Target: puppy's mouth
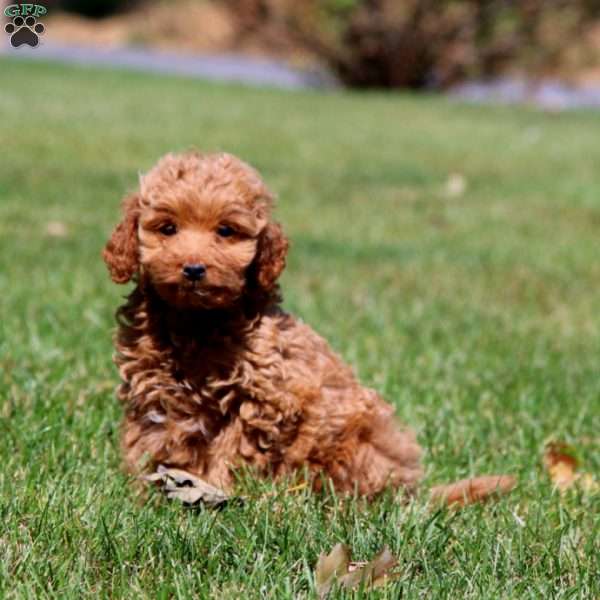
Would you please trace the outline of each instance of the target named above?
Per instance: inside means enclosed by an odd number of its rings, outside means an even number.
[[[209,286],[205,282],[201,281],[184,281],[179,284],[176,284],[177,286],[183,293],[187,293],[195,295],[206,295],[210,293]]]
[[[210,284],[204,281],[200,281],[192,282],[187,281],[175,284],[166,284],[161,286],[157,286],[159,294],[169,303],[184,308],[210,308],[223,307],[231,304],[240,297],[240,293],[233,290],[227,287]]]
[[[187,282],[188,281],[180,283],[179,288],[180,292],[184,294],[188,294],[195,297],[206,298],[214,296],[219,296],[231,291],[224,286],[214,285],[203,281]]]

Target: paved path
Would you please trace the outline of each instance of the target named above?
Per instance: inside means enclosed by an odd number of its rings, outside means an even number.
[[[528,104],[548,110],[557,110],[591,108],[600,108],[600,86],[579,87],[571,86],[560,81],[549,79],[534,83],[523,79],[513,78],[499,78],[490,82],[481,81],[467,82],[456,86],[449,92],[450,96],[466,101],[479,103],[514,104]]]
[[[234,54],[200,55],[160,51],[144,48],[123,47],[106,49],[92,46],[75,46],[44,42],[34,49],[24,45],[14,50],[7,42],[0,46],[0,54],[35,60],[52,60],[74,64],[112,67],[188,76],[211,80],[235,82],[292,89],[311,88],[331,88],[339,85],[331,74],[309,72],[287,66],[281,61],[257,58]],[[490,82],[478,81],[460,84],[448,92],[448,96],[469,102],[511,104],[528,104],[551,110],[559,110],[579,108],[600,108],[600,87],[576,88],[555,80],[547,80],[535,84],[522,79],[501,78]]]
[[[0,54],[34,60],[51,60],[82,65],[105,66],[197,77],[203,79],[236,82],[277,87],[288,89],[334,87],[337,83],[330,74],[309,72],[289,67],[282,62],[233,54],[209,55],[194,55],[182,53],[166,52],[142,48],[130,48],[126,47],[105,49],[91,46],[73,46],[45,42],[34,48],[25,45],[15,49],[8,44],[0,47]]]

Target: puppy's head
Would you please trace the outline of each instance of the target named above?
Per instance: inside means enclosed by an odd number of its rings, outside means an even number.
[[[180,155],[166,155],[141,179],[139,191],[127,197],[123,204],[123,219],[116,227],[102,254],[113,280],[123,284],[134,278],[145,279],[167,303],[180,308],[224,308],[233,304],[247,292],[272,290],[285,265],[288,243],[279,225],[270,221],[271,195],[256,171],[232,155],[226,154],[205,155],[189,153]]]

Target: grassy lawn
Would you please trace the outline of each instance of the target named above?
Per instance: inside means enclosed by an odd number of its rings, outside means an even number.
[[[600,474],[600,119],[597,113],[545,114],[524,109],[461,106],[445,100],[399,95],[290,93],[110,71],[95,71],[0,60],[0,519],[0,597],[307,598],[314,596],[313,569],[318,555],[340,541],[350,545],[357,560],[368,559],[386,543],[399,560],[400,578],[369,597],[396,598],[600,598],[600,496],[573,492],[561,497],[550,484],[540,461],[546,440],[559,438],[575,445],[586,470]],[[112,394],[118,378],[111,361],[113,314],[126,290],[110,283],[99,252],[116,218],[120,198],[163,152],[191,147],[235,152],[259,168],[279,198],[278,214],[294,244],[283,281],[286,307],[314,326],[356,369],[365,382],[381,391],[418,433],[426,452],[427,486],[475,474],[514,473],[521,479],[518,491],[497,503],[454,512],[429,510],[425,496],[405,507],[390,495],[370,505],[244,479],[239,485],[248,502],[216,512],[186,511],[154,494],[146,501],[119,468],[118,427],[121,410]],[[448,193],[451,173],[466,180],[466,189]]]

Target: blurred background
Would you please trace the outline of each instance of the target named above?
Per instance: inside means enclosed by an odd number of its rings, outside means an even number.
[[[224,79],[232,79],[285,86],[324,86],[341,85],[356,88],[407,88],[421,90],[448,91],[471,100],[530,101],[551,108],[600,105],[600,2],[593,0],[168,0],[48,0],[47,28],[44,43],[113,49],[132,48],[205,55],[205,61],[196,65],[197,74]],[[113,60],[144,66],[142,56],[113,53]],[[170,69],[194,72],[193,64],[173,61]],[[99,60],[90,53],[78,57],[84,61]],[[54,48],[64,59],[69,50]],[[146,55],[146,66],[152,68],[152,59]],[[160,59],[154,56],[154,68],[159,68]],[[213,62],[206,62],[207,55],[213,56]]]

